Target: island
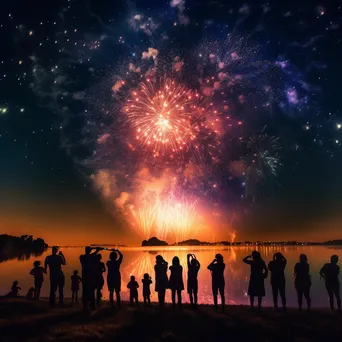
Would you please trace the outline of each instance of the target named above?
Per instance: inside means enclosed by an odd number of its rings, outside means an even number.
[[[16,258],[20,259],[24,258],[28,258],[32,255],[38,256],[42,254],[46,250],[48,246],[42,238],[34,239],[32,235],[23,235],[19,237],[8,235],[3,233],[0,237],[0,262]]]
[[[342,239],[337,239],[339,240],[330,240],[323,243],[326,245],[342,245]]]
[[[142,242],[142,246],[168,246],[168,243],[164,241],[157,239],[159,238],[153,237],[147,240],[143,240]]]

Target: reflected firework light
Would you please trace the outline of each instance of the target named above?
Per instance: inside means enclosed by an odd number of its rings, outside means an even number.
[[[139,256],[134,261],[123,268],[124,272],[122,272],[128,274],[127,281],[129,281],[129,276],[134,275],[139,283],[143,277],[145,273],[147,273],[154,278],[155,270],[154,272],[155,257],[156,255],[149,252],[144,252]],[[172,259],[174,255],[178,256],[180,260],[180,264],[183,266],[183,270],[187,269],[186,268],[187,262],[187,254],[189,252],[186,248],[185,250],[165,251],[166,250],[158,251],[157,253],[161,255],[167,261],[169,266],[172,264]],[[183,271],[183,280],[186,285],[187,282],[187,272]]]
[[[134,275],[137,277],[137,281],[140,282],[139,278],[143,278],[144,273],[148,273],[150,276],[154,274],[153,256],[146,252],[147,253],[142,253],[137,259],[127,266],[124,268],[129,270],[130,275]]]

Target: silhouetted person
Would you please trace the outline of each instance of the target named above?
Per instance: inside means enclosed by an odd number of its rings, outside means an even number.
[[[12,297],[18,297],[19,291],[22,290],[20,286],[18,286],[18,281],[14,281],[12,284],[10,292],[7,295],[7,296]]]
[[[80,260],[82,268],[82,298],[83,308],[86,309],[88,308],[88,303],[90,303],[90,309],[95,311],[95,299],[96,277],[96,267],[98,262],[97,255],[102,248],[98,247],[95,248],[88,246],[84,248],[86,253],[80,256]],[[94,252],[91,251],[94,250]]]
[[[123,254],[117,249],[114,249],[110,254],[109,259],[110,259],[107,263],[107,271],[108,269],[107,277],[107,281],[108,289],[110,293],[110,304],[113,305],[114,303],[114,293],[115,291],[117,301],[117,305],[120,306],[121,304],[121,299],[120,295],[121,287],[121,281],[120,266],[122,262],[123,258]]]
[[[331,262],[324,265],[320,271],[321,278],[324,278],[325,282],[326,289],[329,296],[329,300],[331,311],[335,310],[334,309],[334,295],[336,298],[339,313],[341,310],[340,285],[338,275],[339,277],[340,267],[337,265],[338,261],[338,255],[331,255]]]
[[[72,299],[72,303],[77,302],[78,302],[78,294],[80,286],[81,281],[82,283],[82,279],[78,274],[78,270],[74,270],[73,273],[73,275],[71,277],[71,283]]]
[[[102,260],[102,258],[101,254],[97,254],[96,273],[96,293],[97,305],[99,306],[101,302],[102,294],[102,290],[104,285],[104,281],[103,274],[106,270],[105,265],[101,260]]]
[[[166,290],[168,286],[168,279],[167,272],[168,264],[163,258],[161,255],[157,255],[156,258],[156,263],[154,267],[155,273],[155,291],[158,292],[158,300],[160,305],[164,305],[165,301],[165,298]]]
[[[35,289],[36,288],[32,287],[30,288],[29,289],[27,293],[26,298],[26,299],[31,300],[35,299]]]
[[[310,290],[311,286],[310,265],[309,267],[307,256],[304,254],[300,254],[300,262],[296,263],[294,268],[295,286],[297,292],[298,300],[298,304],[299,310],[302,310],[302,304],[303,294],[307,302],[307,309],[310,310],[311,306]]]
[[[225,301],[225,296],[224,292],[225,286],[224,272],[225,268],[224,260],[222,255],[218,253],[217,255],[216,253],[215,259],[211,262],[207,268],[211,271],[212,281],[212,290],[214,301],[215,310],[217,310],[218,302],[218,291],[220,294],[222,307],[222,311],[224,311]]]
[[[130,291],[130,303],[132,306],[135,300],[137,306],[139,306],[138,299],[138,291],[139,285],[135,279],[135,277],[133,276],[130,277],[130,281],[127,286],[127,287]]]
[[[286,266],[287,262],[286,258],[280,253],[275,253],[273,256],[273,260],[269,262],[268,267],[271,274],[271,283],[273,296],[274,308],[277,309],[278,307],[278,292],[282,300],[282,304],[284,311],[286,308],[286,302],[285,287],[286,283],[284,271]]]
[[[63,287],[64,289],[65,279],[64,274],[62,270],[62,265],[66,265],[66,261],[64,256],[62,252],[57,253],[59,248],[55,246],[52,249],[52,255],[47,256],[45,260],[45,271],[49,265],[50,287],[50,298],[49,300],[50,306],[54,306],[56,298],[56,292],[58,288],[59,294],[59,302],[63,305],[64,298]]]
[[[34,276],[34,299],[38,300],[40,296],[40,293],[42,285],[44,281],[44,273],[46,273],[46,272],[45,268],[41,267],[41,263],[40,261],[36,261],[33,263],[34,267],[30,272],[30,274]]]
[[[143,279],[142,278],[143,288],[143,292],[144,304],[150,304],[150,297],[151,293],[150,286],[152,283],[151,277],[150,277],[148,273],[145,273]]]
[[[244,258],[243,261],[251,266],[251,272],[249,286],[248,290],[248,294],[250,297],[250,303],[252,310],[254,307],[254,298],[258,296],[258,309],[261,309],[262,299],[265,295],[265,291],[264,282],[268,275],[268,270],[264,261],[261,257],[260,253],[257,251],[253,251],[252,254]]]
[[[171,290],[172,303],[175,308],[176,302],[176,295],[177,293],[177,297],[178,305],[181,306],[182,302],[182,290],[184,290],[183,276],[182,271],[183,273],[183,268],[180,264],[180,260],[176,255],[172,260],[172,264],[169,268],[171,272],[169,280],[169,287]]]
[[[188,272],[187,289],[188,295],[189,293],[190,301],[191,305],[197,306],[198,283],[198,273],[200,268],[200,264],[195,255],[193,254],[188,254],[187,257]]]

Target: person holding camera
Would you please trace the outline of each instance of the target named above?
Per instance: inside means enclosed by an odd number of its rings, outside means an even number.
[[[121,290],[121,277],[120,268],[123,258],[123,254],[117,249],[111,249],[110,252],[109,259],[106,264],[108,272],[107,275],[107,282],[109,293],[110,304],[113,306],[114,304],[114,291],[115,293],[117,302],[117,306],[120,307],[121,305],[121,298],[120,294]]]
[[[278,308],[278,292],[281,298],[283,310],[286,310],[286,297],[285,290],[286,282],[285,273],[285,269],[287,262],[286,258],[279,252],[273,255],[273,260],[269,261],[268,268],[271,274],[271,282],[273,297],[274,309],[277,310]]]
[[[49,266],[50,286],[50,295],[49,300],[50,306],[54,306],[56,299],[56,292],[58,288],[59,294],[59,300],[60,304],[64,304],[64,291],[63,293],[65,283],[65,279],[64,274],[62,270],[62,266],[66,264],[66,259],[60,250],[58,254],[58,246],[54,246],[52,249],[52,255],[47,256],[45,260],[45,272]]]
[[[87,309],[88,303],[89,301],[91,310],[95,310],[95,293],[96,285],[97,265],[98,261],[97,254],[104,248],[98,247],[85,246],[85,254],[80,256],[80,260],[82,268],[82,298],[83,308]],[[94,250],[94,252],[91,251]]]
[[[215,310],[217,311],[218,301],[218,292],[220,293],[222,309],[222,311],[224,311],[225,303],[225,296],[224,292],[225,286],[224,272],[225,268],[224,260],[222,255],[218,253],[208,267],[208,268],[211,272],[212,280],[212,290],[214,301]]]
[[[191,305],[195,308],[197,307],[197,303],[198,283],[198,273],[200,268],[200,264],[195,255],[193,254],[188,254],[187,257],[188,272],[187,289],[188,295],[189,293],[190,301]]]
[[[254,298],[257,297],[258,299],[258,308],[260,311],[262,303],[262,299],[265,295],[265,290],[264,281],[268,275],[268,270],[264,261],[261,256],[260,252],[256,251],[252,251],[251,255],[246,256],[243,260],[243,262],[251,266],[251,272],[249,285],[248,290],[248,294],[250,297],[250,303],[252,310],[254,307]]]
[[[161,255],[157,255],[156,258],[156,263],[154,267],[155,273],[155,291],[158,292],[158,297],[159,305],[163,306],[165,303],[165,298],[166,290],[168,287],[168,278],[167,274],[168,264],[163,258]]]

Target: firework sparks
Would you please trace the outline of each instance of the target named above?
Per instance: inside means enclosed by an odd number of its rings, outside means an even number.
[[[122,26],[112,50],[107,49],[113,41],[108,37],[86,38],[83,45],[87,47],[86,51],[63,44],[61,51],[69,52],[78,67],[80,54],[85,62],[89,63],[88,74],[90,82],[98,80],[96,85],[85,82],[75,84],[80,91],[72,95],[69,88],[70,66],[69,59],[59,64],[54,77],[35,61],[35,91],[46,97],[45,89],[54,89],[53,94],[48,94],[52,101],[69,96],[75,101],[85,103],[84,120],[76,120],[85,125],[79,134],[70,134],[75,131],[69,126],[74,120],[66,120],[67,124],[61,128],[71,152],[77,154],[75,160],[92,170],[92,180],[104,199],[112,207],[114,216],[118,211],[144,240],[156,235],[159,239],[180,241],[198,236],[198,224],[202,227],[201,235],[209,234],[221,225],[222,216],[217,215],[214,220],[210,213],[222,211],[232,212],[231,208],[239,208],[240,198],[254,201],[261,188],[276,177],[281,167],[279,139],[264,133],[278,134],[275,123],[268,113],[288,110],[287,102],[291,102],[291,115],[307,94],[298,84],[302,84],[300,74],[296,73],[296,86],[293,86],[291,62],[285,54],[280,60],[264,60],[263,49],[248,35],[223,29],[228,35],[218,35],[208,27],[204,36],[177,49],[178,30],[184,29],[176,19],[177,30],[168,30],[169,24],[157,16],[153,18],[142,13],[136,13],[125,30]],[[109,58],[108,67],[103,68],[103,55],[108,56],[109,51],[119,52]],[[60,109],[64,117],[66,112],[59,102],[52,106]],[[145,34],[149,39],[148,44],[139,36]],[[241,215],[234,210],[232,221]],[[6,114],[6,108],[0,108],[0,116]],[[269,130],[258,133],[260,128],[268,126]],[[336,122],[336,130],[341,129],[342,125]],[[45,82],[53,85],[45,88]],[[304,127],[313,127],[311,122]]]
[[[141,206],[135,209],[133,205],[131,207],[131,211],[136,223],[138,230],[144,239],[149,239],[151,236],[151,232],[155,221],[156,215],[156,209],[158,205],[158,200],[152,202],[146,198],[143,198]]]
[[[169,149],[173,152],[178,152],[188,148],[188,145],[196,138],[197,120],[197,107],[193,102],[200,96],[197,94],[193,95],[192,92],[168,79],[164,83],[159,89],[156,89],[151,81],[142,84],[139,90],[132,93],[132,98],[129,100],[124,108],[124,112],[127,116],[129,125],[135,129],[137,139],[142,147],[151,147],[156,154]]]
[[[196,210],[195,209],[196,205],[196,201],[191,201],[187,199],[178,200],[173,197],[175,196],[171,196],[168,198],[158,206],[157,221],[157,232],[161,237],[166,237],[170,235],[174,238],[176,242],[185,240],[185,239],[189,238],[189,235],[192,231],[193,226],[195,217]]]
[[[157,237],[163,240],[168,238],[173,238],[176,242],[188,239],[194,224],[196,210],[196,202],[185,198],[185,197],[179,200],[171,193],[162,195],[161,196],[149,193],[149,194],[145,196],[136,209],[132,205],[131,210],[132,214],[135,220],[135,225],[138,229],[139,233],[146,239],[150,238],[155,231]]]
[[[247,166],[246,175],[246,187],[247,197],[251,197],[255,200],[254,191],[255,187],[259,184],[261,180],[265,179],[269,176],[277,177],[277,170],[281,167],[280,152],[279,154],[280,149],[279,138],[265,134],[263,135],[255,135],[251,137],[247,145],[250,152],[245,160]]]
[[[271,136],[271,137],[266,134],[265,135],[253,136],[250,139],[248,146],[252,151],[256,151],[253,154],[254,157],[252,161],[257,167],[257,171],[258,175],[264,178],[269,174],[276,176],[278,170],[281,165],[279,150],[280,150],[279,138]]]

